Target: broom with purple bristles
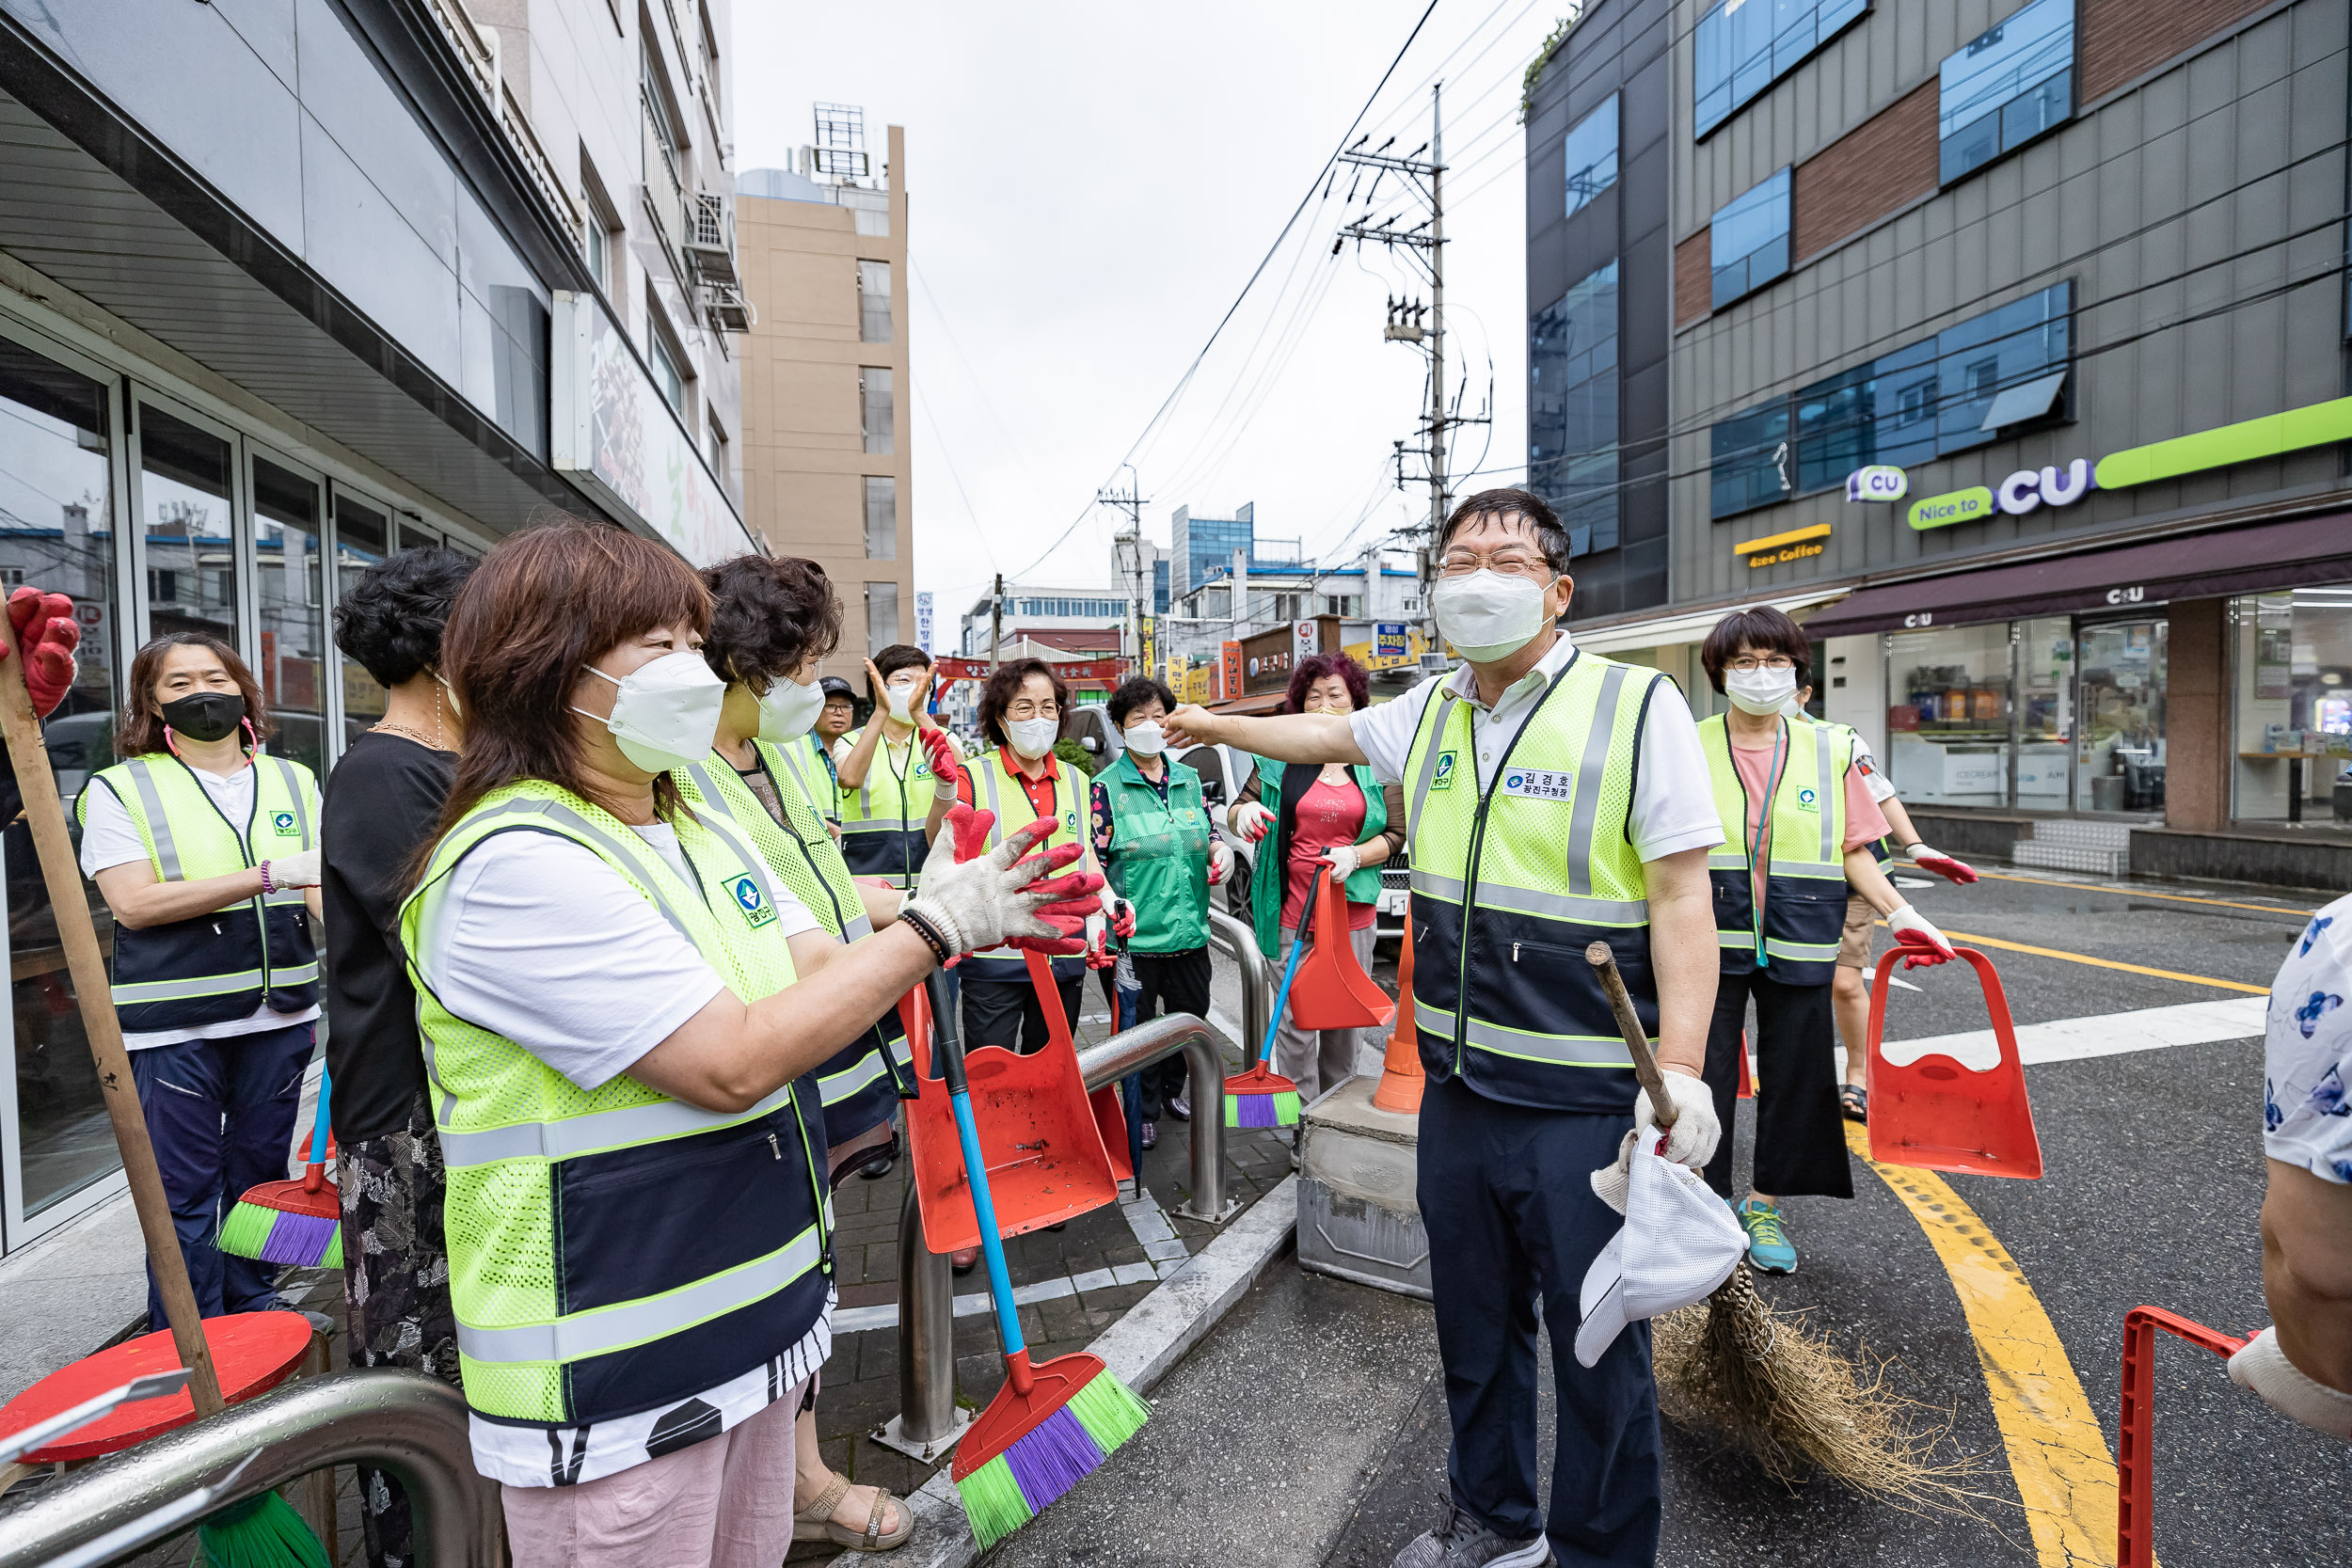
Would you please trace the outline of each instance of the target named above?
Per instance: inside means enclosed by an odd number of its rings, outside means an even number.
[[[1300,1119],[1301,1102],[1295,1083],[1271,1070],[1270,1060],[1277,1034],[1300,961],[1311,946],[1311,919],[1325,867],[1317,865],[1302,906],[1301,928],[1295,938],[1256,1062],[1248,1069],[1224,1081],[1225,1124],[1230,1129],[1270,1128],[1298,1125]]]
[[[224,1219],[216,1241],[220,1252],[282,1265],[336,1269],[342,1266],[340,1195],[337,1185],[324,1176],[330,1147],[330,1078],[322,1069],[310,1161],[302,1177],[262,1183],[246,1193]]]

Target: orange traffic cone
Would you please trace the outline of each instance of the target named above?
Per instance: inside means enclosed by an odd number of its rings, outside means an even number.
[[[1413,945],[1411,914],[1408,895],[1399,959],[1398,992],[1393,1027],[1388,1040],[1381,1079],[1371,1100],[1375,1108],[1397,1114],[1417,1116],[1425,1087],[1424,1071],[1419,1054],[1412,996]]]

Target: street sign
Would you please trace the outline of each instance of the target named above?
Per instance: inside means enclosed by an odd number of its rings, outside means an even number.
[[[915,594],[915,644],[927,653],[931,651],[933,625],[933,594],[928,591]]]
[[[1295,621],[1293,627],[1293,649],[1295,661],[1313,656],[1320,648],[1320,632],[1318,623],[1313,619]]]
[[[1407,655],[1407,627],[1403,623],[1379,623],[1375,628],[1375,656],[1381,658],[1402,658]]]

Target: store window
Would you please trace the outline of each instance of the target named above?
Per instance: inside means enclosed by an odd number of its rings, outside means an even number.
[[[1565,215],[1573,214],[1616,182],[1619,167],[1619,99],[1613,93],[1603,103],[1570,129],[1564,141],[1565,178]]]
[[[318,482],[257,454],[253,461],[253,498],[259,646],[255,673],[278,732],[270,750],[304,765],[322,777],[326,774],[325,610],[322,499]]]
[[[1791,169],[1785,166],[1715,212],[1710,226],[1713,309],[1719,309],[1788,272],[1790,264],[1791,202]]]
[[[1569,532],[1574,555],[1611,548],[1618,544],[1618,264],[1613,261],[1582,278],[1530,323],[1531,420],[1530,483],[1553,505]]]
[[[240,643],[231,496],[232,453],[230,441],[143,402],[137,405],[140,463],[138,497],[140,524],[145,533],[150,634],[194,632],[216,636],[235,649]]]
[[[1894,634],[1888,638],[1887,768],[1890,779],[1908,805],[2002,806],[2008,802],[2010,756],[2010,626],[2005,623]]]
[[[1869,0],[1724,0],[1698,21],[1694,40],[1694,136],[1704,136],[1867,9]]]
[[[2168,617],[2160,616],[2084,626],[2077,630],[2075,661],[2081,719],[2076,762],[2074,810],[2161,815],[2165,800]]]
[[[2075,0],[2034,0],[1942,61],[1939,79],[1939,134],[1941,180],[1947,184],[1990,163],[2071,117]]]
[[[2016,768],[2013,804],[2021,810],[2069,810],[2074,705],[2074,642],[2071,617],[2059,616],[2016,622],[2015,639],[2018,663]]]
[[[336,577],[339,594],[348,591],[364,570],[384,559],[389,549],[389,521],[387,512],[338,487],[334,497]],[[388,691],[360,665],[346,657],[342,659],[342,700],[345,747],[385,715],[388,702]]]
[[[113,424],[108,386],[0,338],[0,568],[10,587],[23,583],[72,595],[83,632],[76,683],[45,727],[49,759],[69,811],[91,771],[111,762],[119,606],[110,458]],[[28,828],[20,817],[0,832],[0,866],[5,872],[15,1063],[13,1148],[21,1204],[10,1205],[8,1245],[28,1239],[17,1227],[113,1171],[119,1163],[57,931]],[[103,943],[111,940],[111,919],[90,885],[83,884]]]
[[[2251,822],[2352,822],[2352,583],[2239,597],[2232,602],[2234,681],[2233,725],[2233,816]]]

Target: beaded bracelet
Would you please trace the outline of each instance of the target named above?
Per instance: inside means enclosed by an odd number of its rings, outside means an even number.
[[[262,888],[265,895],[274,895],[278,889],[273,880],[270,862],[265,860],[258,865],[261,872]]]
[[[899,911],[898,921],[912,927],[932,951],[936,961],[944,966],[952,958],[952,949],[943,936],[924,914],[911,908]]]

